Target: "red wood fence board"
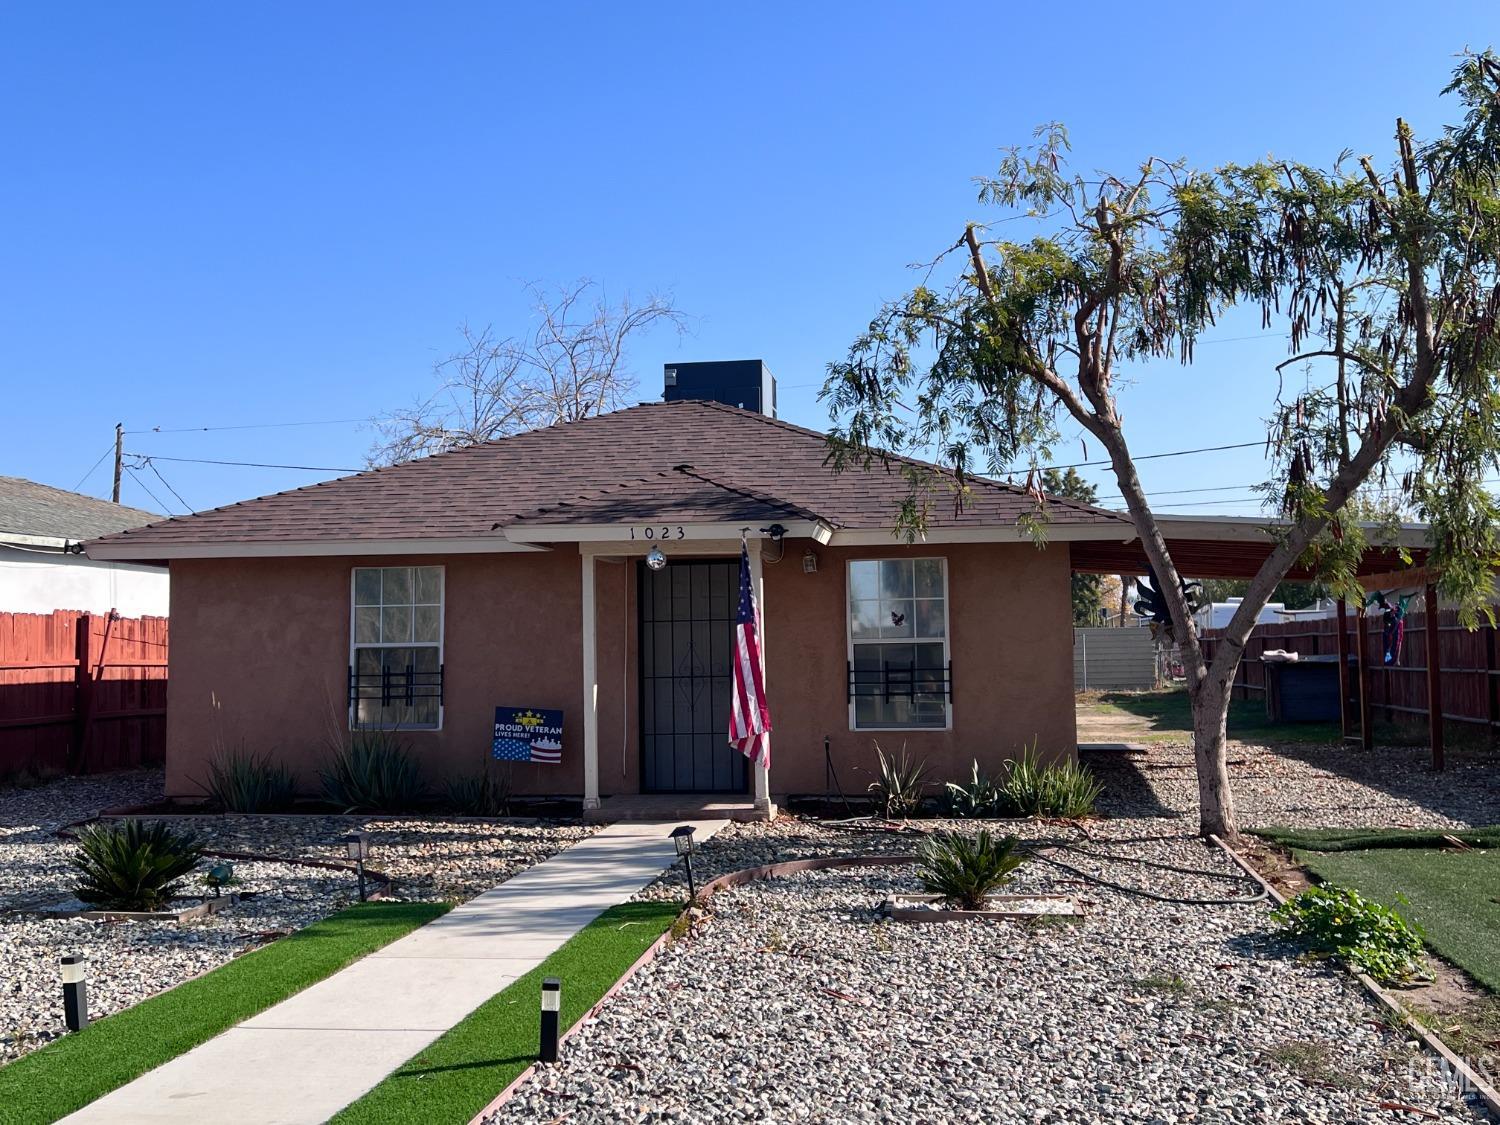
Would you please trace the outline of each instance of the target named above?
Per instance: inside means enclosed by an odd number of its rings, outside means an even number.
[[[162,762],[164,754],[168,640],[168,619],[151,617],[134,619],[59,610],[51,614],[0,613],[0,776],[25,769],[96,772]]]

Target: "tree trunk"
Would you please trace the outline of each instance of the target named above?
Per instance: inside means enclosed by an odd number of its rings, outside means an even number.
[[[1193,715],[1193,750],[1199,789],[1200,811],[1200,834],[1214,834],[1230,844],[1238,838],[1237,818],[1228,776],[1226,723],[1230,696],[1227,683],[1212,676],[1189,688]]]
[[[1125,627],[1128,622],[1130,585],[1132,580],[1131,576],[1119,575],[1121,586],[1119,608],[1119,616],[1118,627]]]

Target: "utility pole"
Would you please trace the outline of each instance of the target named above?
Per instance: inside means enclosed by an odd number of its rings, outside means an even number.
[[[115,429],[114,463],[112,495],[112,502],[120,504],[123,463],[123,423],[117,423]]]

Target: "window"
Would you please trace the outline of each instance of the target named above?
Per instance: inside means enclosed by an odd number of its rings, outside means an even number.
[[[852,728],[945,728],[949,721],[949,674],[946,569],[944,558],[853,560],[848,567],[849,683]]]
[[[351,662],[349,690],[352,726],[363,727],[439,728],[442,702],[443,568],[439,566],[409,567],[358,567],[353,570]]]

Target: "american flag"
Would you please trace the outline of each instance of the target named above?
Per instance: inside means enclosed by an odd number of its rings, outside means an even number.
[[[765,698],[760,639],[760,616],[753,592],[747,542],[742,538],[740,569],[740,588],[735,631],[735,656],[729,738],[731,744],[762,768],[769,768],[771,720]]]

